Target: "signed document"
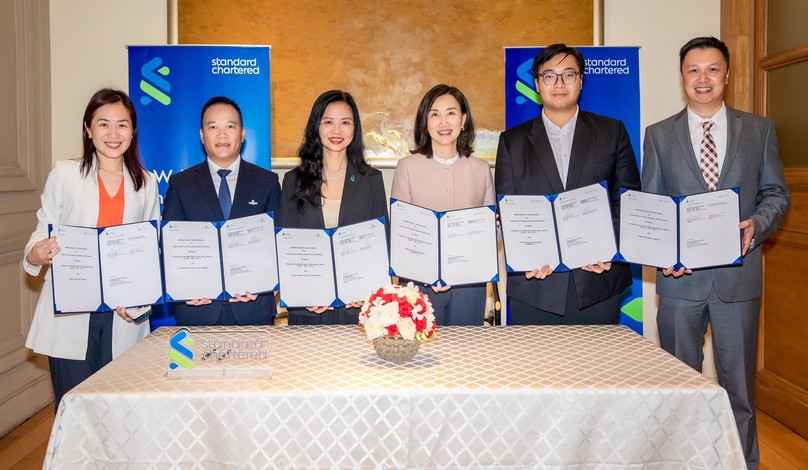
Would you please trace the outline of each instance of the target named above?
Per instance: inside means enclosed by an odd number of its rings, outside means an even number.
[[[268,214],[258,214],[252,216],[229,220],[221,223],[220,231],[224,286],[226,298],[247,292],[254,294],[269,292],[277,289],[279,284],[276,253],[275,228],[273,218]]]
[[[541,196],[521,196],[499,195],[499,203],[506,258],[509,272],[528,272],[548,264],[555,271],[566,271],[601,262],[611,262],[617,254],[609,195],[604,183],[599,183],[553,195]]]
[[[161,303],[163,292],[160,270],[160,263],[158,246],[158,232],[156,223],[148,221],[104,228],[99,237],[99,247],[101,271],[103,282],[103,294],[104,302],[111,310],[118,306],[135,307]]]
[[[60,253],[53,258],[51,267],[55,309],[55,313],[88,312],[102,311],[103,300],[102,295],[100,264],[98,249],[98,232],[96,228],[77,227],[61,225],[52,225],[49,235],[57,237],[58,244],[61,249]]]
[[[383,220],[373,219],[361,223],[329,229],[282,229],[277,232],[278,262],[281,287],[280,291],[281,305],[285,307],[340,306],[365,299],[369,294],[383,285],[390,283],[387,247],[386,228]]]
[[[390,262],[391,274],[404,278],[431,284],[437,284],[439,280],[439,239],[438,235],[439,225],[437,213],[431,210],[401,201],[396,200],[391,203],[390,233],[391,239]]]
[[[617,253],[611,208],[607,189],[599,183],[561,193],[553,200],[561,258],[567,268],[574,269],[590,264],[611,261]]]
[[[560,264],[558,245],[554,220],[552,204],[546,196],[519,196],[502,196],[499,201],[500,220],[503,234],[503,241],[507,262],[508,270],[514,272],[528,272],[546,265],[555,268]]]
[[[629,262],[662,268],[668,267],[694,269],[735,264],[741,264],[741,241],[739,227],[739,198],[736,191],[729,189],[677,198],[628,190],[621,193],[621,255]]]
[[[678,261],[678,238],[677,227],[678,207],[675,199],[668,196],[645,193],[634,190],[626,190],[621,195],[621,209],[620,250],[621,254],[628,262],[650,266],[665,268],[676,265]]]
[[[384,223],[376,219],[364,222],[336,228],[332,235],[332,239],[335,268],[335,277],[338,300],[342,304],[365,300],[369,294],[385,284],[390,284],[386,231]]]
[[[224,299],[222,280],[222,265],[219,247],[219,231],[216,222],[164,221],[162,233],[165,288],[167,299],[173,301],[184,301],[194,299]]]
[[[488,206],[443,212],[438,212],[394,199],[391,203],[391,241],[390,264],[391,274],[402,278],[434,285],[458,285],[489,282],[497,280],[496,227],[494,208]]]
[[[741,233],[738,227],[740,220],[740,205],[738,192],[729,189],[682,197],[679,203],[679,264],[688,269],[694,269],[742,263],[741,250]]]
[[[458,285],[488,282],[497,279],[498,267],[496,229],[496,215],[490,206],[479,207],[445,212],[440,216],[440,278],[443,284],[450,285]]]
[[[163,302],[163,295],[160,270],[157,228],[156,220],[101,228],[54,225],[50,227],[51,234],[57,237],[61,252],[53,258],[52,277],[56,313],[94,312],[113,310],[118,306],[137,307]]]
[[[282,228],[276,235],[279,275],[281,287],[280,291],[281,307],[336,306],[336,292],[330,235],[327,229],[302,229]]]

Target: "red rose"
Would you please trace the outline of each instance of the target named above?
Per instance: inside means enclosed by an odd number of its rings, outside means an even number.
[[[391,325],[386,327],[388,337],[393,337],[397,335],[398,333],[398,329],[397,325]]]
[[[399,313],[401,317],[411,317],[413,309],[412,305],[407,302],[403,303],[399,303]]]
[[[384,294],[381,296],[385,304],[389,303],[394,301],[394,297],[393,294]]]
[[[420,318],[415,318],[414,321],[416,327],[416,331],[421,332],[425,330],[427,323],[426,319],[427,318],[424,317]]]

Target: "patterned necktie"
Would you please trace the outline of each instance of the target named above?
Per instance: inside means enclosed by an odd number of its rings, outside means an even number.
[[[704,129],[704,133],[701,145],[700,167],[705,181],[710,191],[716,191],[719,179],[718,162],[718,157],[715,142],[710,132],[711,127],[714,125],[714,121],[702,121],[701,125]]]
[[[225,221],[229,219],[232,205],[231,197],[229,187],[226,178],[232,171],[228,169],[219,169],[217,172],[221,179],[218,195],[218,197]]]

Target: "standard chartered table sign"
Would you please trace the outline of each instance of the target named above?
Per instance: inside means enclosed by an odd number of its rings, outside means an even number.
[[[170,338],[168,343],[168,366],[166,375],[167,379],[240,379],[258,377],[269,378],[274,371],[269,362],[269,332],[261,330],[226,329],[217,331],[211,329],[179,328]]]

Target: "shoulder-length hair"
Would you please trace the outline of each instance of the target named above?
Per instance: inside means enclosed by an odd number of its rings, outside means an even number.
[[[466,115],[466,119],[456,142],[457,150],[460,156],[469,157],[473,152],[473,144],[475,137],[475,128],[468,101],[461,91],[455,87],[440,83],[428,91],[421,101],[417,111],[414,128],[414,140],[416,147],[412,152],[423,154],[428,158],[432,158],[432,140],[428,130],[428,121],[429,113],[435,101],[441,96],[450,95],[456,99],[460,105],[460,113]]]
[[[88,175],[94,163],[96,149],[90,136],[86,129],[92,129],[92,121],[97,110],[103,106],[113,104],[121,104],[127,109],[132,124],[133,136],[130,144],[123,156],[123,163],[133,182],[136,191],[140,189],[145,185],[146,177],[146,171],[142,164],[139,149],[137,129],[137,116],[133,103],[125,92],[109,88],[105,88],[96,92],[89,101],[84,113],[82,128],[83,144],[83,152],[80,170],[83,177]]]
[[[314,103],[308,119],[302,143],[298,151],[298,155],[301,161],[300,165],[294,169],[295,189],[292,197],[296,202],[299,213],[304,213],[306,204],[316,207],[321,207],[323,168],[323,144],[320,138],[319,131],[320,123],[329,104],[342,102],[346,104],[352,109],[354,124],[353,139],[346,149],[348,162],[356,168],[359,173],[365,175],[369,173],[371,168],[364,158],[364,147],[362,139],[363,134],[358,109],[353,97],[349,93],[339,90],[331,90],[320,95]]]

